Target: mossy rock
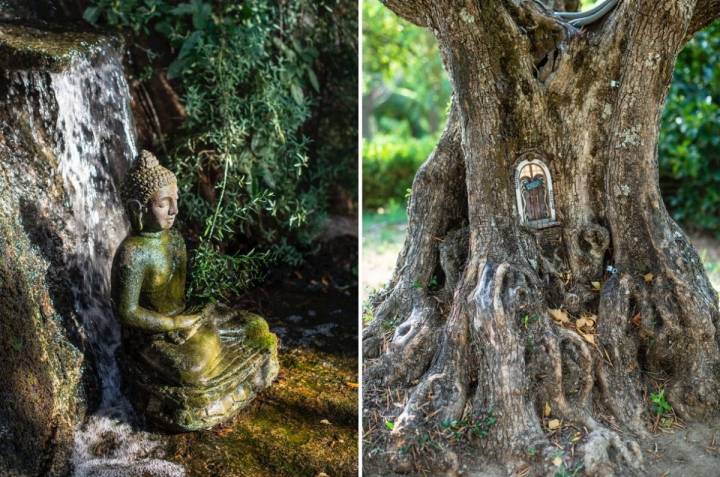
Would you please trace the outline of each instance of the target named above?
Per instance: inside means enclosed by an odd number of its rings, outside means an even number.
[[[31,244],[23,229],[0,214],[0,344],[5,364],[0,371],[3,389],[0,393],[3,404],[0,408],[0,475],[13,471],[20,475],[62,475],[66,469],[75,421],[84,415],[84,397],[82,392],[83,356],[67,339],[64,324],[54,305],[51,288],[46,275],[48,264]]]
[[[42,70],[54,72],[60,71],[68,67],[74,59],[91,54],[102,45],[112,41],[106,37],[93,33],[62,30],[53,27],[49,29],[15,23],[0,23],[0,68],[11,70]]]

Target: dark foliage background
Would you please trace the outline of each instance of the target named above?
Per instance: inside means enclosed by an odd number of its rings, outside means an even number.
[[[660,179],[665,201],[675,218],[686,225],[720,234],[720,23],[716,22],[701,32],[684,48],[677,61],[672,85],[662,120],[660,151]]]

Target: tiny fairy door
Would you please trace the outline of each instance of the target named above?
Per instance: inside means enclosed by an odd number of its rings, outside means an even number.
[[[551,174],[547,167],[537,154],[533,153],[517,164],[515,174],[515,183],[518,211],[522,223],[535,228],[542,228],[556,224]]]

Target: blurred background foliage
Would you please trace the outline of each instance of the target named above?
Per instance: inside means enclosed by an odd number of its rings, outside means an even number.
[[[720,234],[720,22],[716,22],[696,35],[681,52],[675,67],[673,81],[662,119],[659,150],[660,160],[660,181],[664,199],[675,219],[687,226]]]
[[[391,203],[402,203],[416,171],[432,150],[446,121],[451,92],[451,88],[442,64],[435,39],[429,31],[415,26],[401,19],[376,0],[363,1],[363,94],[362,98],[363,154],[363,207],[375,209]]]
[[[363,3],[363,207],[367,212],[380,210],[386,212],[404,207],[407,193],[416,170],[431,152],[444,125],[451,92],[450,86],[442,66],[436,42],[429,31],[417,27],[399,18],[375,0],[369,0]],[[720,233],[720,103],[720,23],[717,22],[695,36],[684,49],[677,60],[673,81],[663,116],[659,150],[660,158],[660,182],[666,204],[674,217],[685,227],[696,230]],[[584,9],[594,2],[584,0]]]
[[[353,214],[357,198],[357,2],[337,0],[264,1],[204,0],[94,0],[85,10],[84,19],[93,25],[121,30],[132,46],[133,82],[149,82],[157,74],[177,92],[182,123],[169,137],[162,137],[153,145],[162,162],[178,174],[182,226],[191,250],[190,294],[195,298],[230,298],[260,279],[270,264],[296,266],[317,247],[316,240],[329,213]]]

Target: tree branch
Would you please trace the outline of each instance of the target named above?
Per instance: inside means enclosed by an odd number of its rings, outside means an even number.
[[[706,27],[720,16],[720,0],[698,0],[695,7],[688,29],[687,41],[698,31]]]
[[[548,10],[544,4],[538,1],[527,1],[515,6],[512,2],[508,2],[507,8],[512,18],[524,33],[530,43],[531,52],[536,62],[545,57],[551,51],[562,41],[566,38],[568,31],[562,20],[553,15],[551,10]]]
[[[424,27],[428,26],[428,15],[426,11],[426,6],[422,0],[379,0],[383,5],[391,10],[396,14],[406,20],[418,26]]]

